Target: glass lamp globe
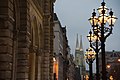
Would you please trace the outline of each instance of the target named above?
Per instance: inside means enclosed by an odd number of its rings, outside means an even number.
[[[103,14],[105,15],[101,14],[98,18],[99,20],[98,24],[101,25],[99,24],[104,23],[105,24],[107,22],[108,18],[107,14]],[[103,20],[104,18],[104,22]]]
[[[92,26],[96,26],[98,22],[98,18],[96,16],[94,17],[90,17],[92,18],[88,19],[90,23]]]
[[[86,50],[88,51],[84,54],[86,55],[88,59],[95,59],[95,54],[96,56],[95,50],[94,52],[93,48],[90,47]]]
[[[94,40],[93,35],[92,33],[90,37],[90,33],[87,38],[88,38],[89,42],[90,40],[93,41]]]
[[[115,22],[116,22],[117,18],[116,16],[108,16],[108,20],[107,21],[109,25],[110,26],[114,26]]]
[[[90,43],[91,42],[93,41],[94,42],[98,39],[99,41],[99,39],[95,34],[91,34],[91,35],[90,37],[90,33],[87,37]],[[90,42],[90,40],[91,40],[91,41]]]

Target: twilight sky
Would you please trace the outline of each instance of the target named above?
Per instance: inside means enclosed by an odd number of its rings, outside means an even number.
[[[82,38],[84,51],[89,47],[89,43],[86,36],[87,36],[89,31],[91,28],[91,26],[88,20],[91,16],[93,11],[93,9],[95,9],[98,16],[97,9],[97,8],[101,6],[101,2],[104,0],[56,0],[55,5],[55,12],[56,12],[59,19],[62,25],[62,26],[66,26],[67,28],[67,32],[68,42],[70,46],[71,50],[71,52],[73,55],[75,51],[76,41],[77,32],[79,36],[79,39],[81,34],[82,36]],[[113,30],[113,34],[108,37],[106,41],[106,50],[108,51],[117,50],[115,51],[120,51],[120,0],[105,0],[106,4],[106,5],[109,9],[112,8],[112,10],[114,13],[114,15],[118,17],[117,21],[116,22]]]

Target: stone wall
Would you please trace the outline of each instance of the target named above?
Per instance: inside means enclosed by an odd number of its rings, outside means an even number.
[[[53,0],[8,0],[0,0],[0,80],[45,80],[52,80],[53,78],[53,24],[54,26],[53,21]]]

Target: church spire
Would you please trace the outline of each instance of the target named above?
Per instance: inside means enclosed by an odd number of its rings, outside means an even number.
[[[83,51],[82,39],[82,35],[80,35],[80,49],[79,47],[80,51]]]
[[[78,35],[77,33],[76,44],[76,50],[80,49],[79,48],[79,43],[78,39]]]

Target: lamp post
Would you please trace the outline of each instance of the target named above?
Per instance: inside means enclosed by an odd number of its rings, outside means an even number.
[[[90,47],[92,47],[96,53],[96,80],[100,80],[99,67],[99,60],[98,55],[100,48],[100,42],[99,37],[95,35],[96,34],[92,34],[92,31],[90,31],[88,36],[87,37],[90,43]],[[96,32],[97,35],[98,35],[98,29],[96,29],[97,34]]]
[[[105,42],[107,37],[111,35],[109,34],[112,34],[113,27],[115,22],[117,18],[114,16],[113,15],[112,9],[110,9],[109,16],[107,14],[108,9],[109,10],[105,5],[105,4],[104,0],[103,1],[101,4],[101,5],[102,6],[97,9],[99,13],[99,14],[98,18],[96,15],[93,15],[92,16],[89,20],[93,28],[93,31],[95,35],[99,37],[101,44],[101,50],[102,64],[102,80],[107,80],[106,71],[106,66],[105,51]],[[96,25],[97,27],[98,32],[96,32]],[[106,28],[107,23],[108,21],[108,25]],[[95,11],[94,9],[94,13],[96,14]]]
[[[85,58],[87,63],[89,66],[89,80],[93,80],[93,77],[92,72],[93,74],[92,69],[92,64],[95,59],[96,52],[95,54],[95,52],[91,47],[87,49],[85,54]]]

